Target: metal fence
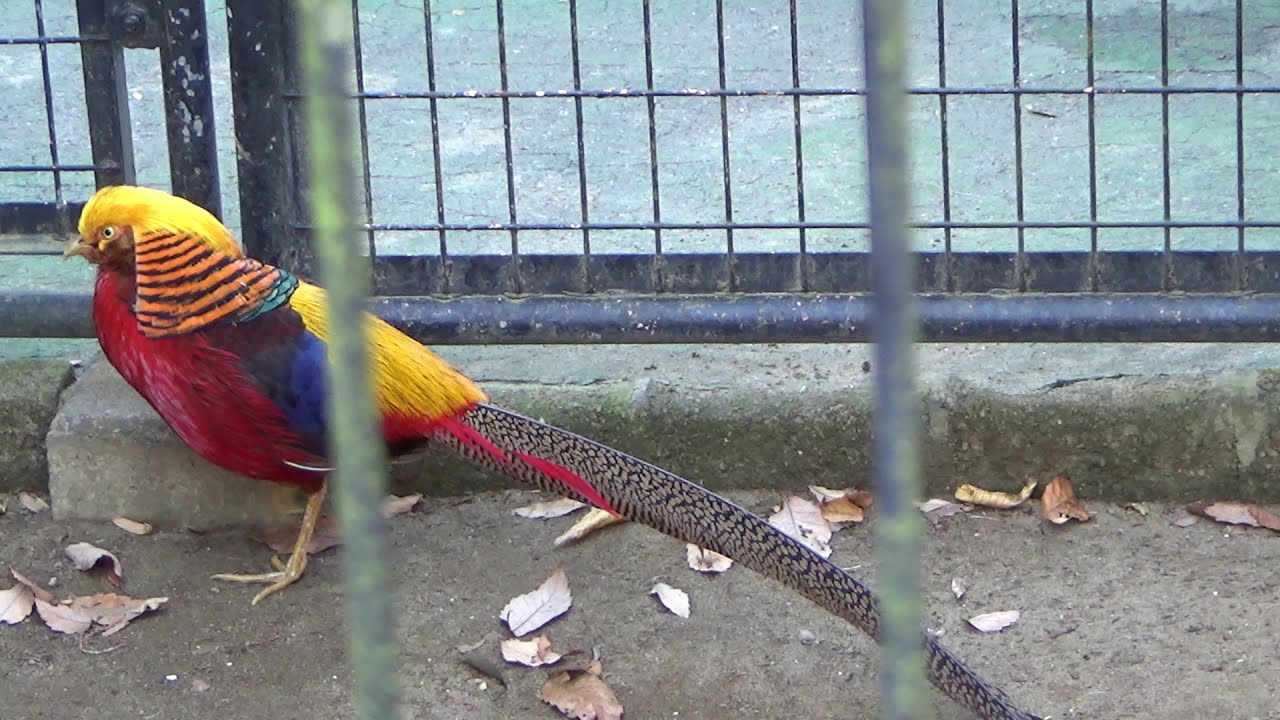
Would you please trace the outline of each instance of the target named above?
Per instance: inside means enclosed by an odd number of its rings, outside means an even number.
[[[440,342],[854,341],[867,339],[872,272],[867,243],[865,103],[859,9],[839,3],[612,3],[390,3],[352,2],[365,235],[380,311],[422,339]],[[912,3],[910,78],[916,277],[924,340],[1275,340],[1280,331],[1280,193],[1274,192],[1270,126],[1280,82],[1266,57],[1272,10],[1232,0],[1190,10],[1164,2],[1098,6],[1011,0],[1007,4],[929,0]],[[252,254],[310,275],[294,22],[285,3],[226,0],[242,236]],[[178,47],[187,28],[166,24],[180,7],[203,19],[200,2],[81,2],[80,38],[33,37],[9,42],[81,42],[98,182],[129,179],[122,86],[107,61],[125,46]],[[192,129],[190,102],[168,106],[174,189],[208,204],[216,203],[216,173],[191,173],[215,161],[210,144],[182,144]],[[208,86],[186,86],[168,60],[167,103],[210,92]],[[58,165],[56,154],[46,173],[91,168]],[[51,320],[26,331],[53,333]]]
[[[75,9],[76,27],[51,28],[46,21],[46,5],[67,5],[35,0],[25,7],[8,9],[7,24],[16,30],[29,22],[31,34],[0,37],[9,72],[27,72],[27,60],[37,63],[47,144],[42,147],[21,147],[20,135],[12,132],[0,173],[25,177],[47,200],[0,200],[0,234],[7,236],[65,234],[74,229],[82,204],[94,186],[137,182],[124,55],[124,48],[158,49],[173,190],[218,213],[220,205],[209,58],[202,0],[128,1],[76,0]],[[55,76],[54,65],[62,71],[79,64],[84,83],[68,96],[84,106],[59,112],[54,90],[68,90],[67,78]],[[33,121],[21,111],[31,109],[15,101],[11,121]],[[67,46],[79,51],[79,59],[64,55],[51,61],[51,57]],[[60,120],[75,128],[71,133],[58,129]],[[21,184],[7,183],[10,192],[18,193]],[[66,160],[67,154],[88,162]]]

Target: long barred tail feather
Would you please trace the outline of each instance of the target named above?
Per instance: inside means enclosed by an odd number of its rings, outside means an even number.
[[[540,488],[588,502],[654,528],[670,536],[725,555],[792,588],[835,615],[849,621],[877,640],[880,617],[878,599],[866,585],[772,526],[767,521],[724,498],[665,470],[577,435],[483,403],[440,426],[435,439],[481,467]],[[1001,691],[990,685],[932,638],[924,637],[929,679],[943,692],[987,720],[1038,720],[1035,716],[1016,708]]]

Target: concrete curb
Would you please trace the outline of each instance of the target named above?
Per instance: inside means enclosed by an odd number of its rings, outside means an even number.
[[[1273,481],[1280,454],[1280,373],[1251,369],[1176,377],[1126,376],[1067,380],[1042,386],[967,382],[954,376],[924,373],[922,401],[925,478],[932,494],[948,493],[961,481],[1014,489],[1023,476],[1069,472],[1081,497],[1093,500],[1235,498],[1256,501],[1280,501],[1280,484]],[[871,379],[844,355],[828,357],[842,369],[836,379],[816,365],[782,379],[747,373],[715,382],[716,371],[695,352],[680,363],[670,349],[644,350],[617,362],[640,364],[647,353],[663,360],[642,365],[653,370],[629,381],[613,367],[588,373],[577,382],[546,382],[539,375],[570,351],[563,348],[505,348],[493,364],[524,375],[485,381],[496,402],[625,450],[716,489],[762,487],[800,490],[809,483],[832,485],[867,484],[870,470]],[[105,362],[98,360],[67,390],[47,437],[50,488],[55,512],[60,518],[104,518],[122,515],[163,525],[203,527],[261,521],[281,511],[280,489],[218,471],[188,450]],[[398,487],[442,496],[507,485],[439,451],[392,468]]]
[[[0,443],[0,493],[18,490],[43,489],[48,475],[45,448],[45,435],[58,407],[59,395],[72,381],[72,368],[66,360],[43,360],[34,359],[0,362]]]

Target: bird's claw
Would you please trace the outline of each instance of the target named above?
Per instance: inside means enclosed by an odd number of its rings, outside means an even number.
[[[265,598],[292,584],[302,577],[307,563],[307,556],[305,552],[301,554],[301,560],[296,562],[292,556],[288,564],[281,561],[277,556],[273,556],[271,562],[277,571],[257,574],[225,573],[213,575],[212,579],[240,583],[263,583],[269,585],[252,598],[251,604],[256,605]]]

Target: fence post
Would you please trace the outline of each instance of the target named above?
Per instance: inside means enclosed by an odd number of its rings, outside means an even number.
[[[211,77],[204,0],[163,0],[160,9],[161,29],[159,47],[164,94],[172,191],[221,217],[221,202]]]
[[[77,0],[77,14],[80,35],[86,38],[80,45],[88,125],[92,130],[89,135],[96,187],[136,183],[130,117],[122,45],[110,39],[108,4],[100,0]]]
[[[295,221],[302,217],[297,188],[298,178],[294,148],[295,125],[288,95],[296,91],[295,28],[291,3],[255,0],[227,0],[228,42],[237,155],[242,236],[248,255],[307,277],[313,277],[314,255],[295,228]]]
[[[385,489],[386,447],[380,433],[375,409],[364,308],[370,273],[358,270],[364,262],[350,241],[355,227],[355,164],[352,151],[351,62],[353,35],[351,6],[348,0],[298,0],[299,48],[305,93],[304,108],[310,183],[308,197],[321,273],[329,292],[326,307],[329,323],[328,432],[339,517],[345,532],[344,568],[351,657],[355,678],[356,716],[365,720],[393,720],[396,716],[398,680],[395,670],[396,648],[391,626],[389,539],[387,525],[378,508]]]

